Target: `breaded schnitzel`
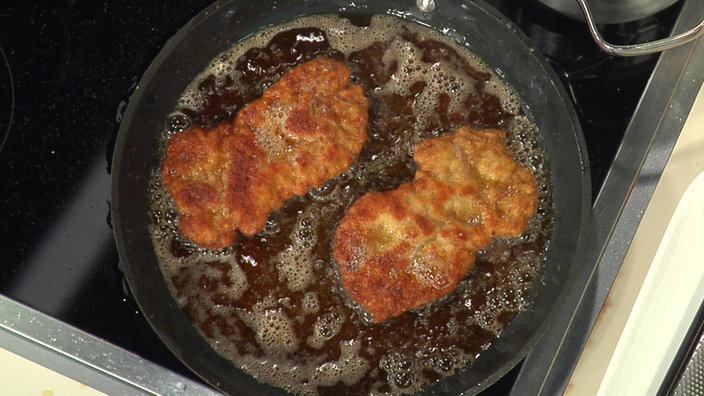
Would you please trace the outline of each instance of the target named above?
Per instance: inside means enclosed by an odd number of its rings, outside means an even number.
[[[535,180],[529,170],[517,165],[504,143],[507,134],[498,130],[473,130],[463,127],[455,131],[417,143],[413,152],[417,168],[414,179],[392,191],[367,193],[351,206],[339,225],[333,243],[333,253],[344,288],[352,299],[378,323],[433,301],[451,292],[465,276],[475,260],[475,253],[489,244],[494,237],[516,237],[521,235],[536,209],[537,199]]]
[[[212,249],[226,247],[234,241],[237,230],[246,235],[252,235],[263,229],[269,214],[293,196],[305,194],[309,189],[319,187],[327,180],[340,174],[353,163],[366,140],[368,102],[361,87],[350,82],[351,73],[344,64],[327,58],[319,58],[298,66],[286,73],[259,98],[243,108],[232,123],[222,124],[210,130],[195,126],[175,135],[169,140],[161,172],[164,183],[172,197],[179,215],[179,229],[183,236],[200,246]]]

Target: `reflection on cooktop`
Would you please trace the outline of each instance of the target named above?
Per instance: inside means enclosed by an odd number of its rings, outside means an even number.
[[[77,185],[74,195],[62,209],[56,220],[45,233],[45,241],[39,243],[18,272],[9,290],[9,294],[31,306],[41,306],[44,312],[55,317],[64,317],[83,287],[83,283],[89,281],[95,266],[118,265],[113,259],[111,264],[105,262],[105,251],[114,250],[112,236],[109,227],[97,228],[91,225],[106,221],[109,208],[107,201],[110,187],[106,172],[104,160],[98,160]],[[54,263],[50,267],[45,263]]]
[[[0,45],[0,151],[2,150],[9,134],[14,108],[14,88],[10,66],[4,51]]]

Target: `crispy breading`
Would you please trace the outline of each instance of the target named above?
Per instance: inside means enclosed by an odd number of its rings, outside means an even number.
[[[333,254],[343,286],[353,301],[369,314],[374,322],[380,322],[436,300],[454,290],[474,263],[477,251],[485,247],[496,237],[518,237],[524,232],[529,220],[535,213],[537,202],[535,179],[529,170],[517,164],[504,144],[507,134],[498,130],[474,130],[464,127],[438,137],[425,139],[414,147],[414,159],[418,167],[414,179],[392,191],[367,193],[350,207],[338,227],[333,243]]]
[[[349,69],[342,63],[327,58],[320,58],[300,65],[285,74],[259,98],[243,108],[232,123],[224,124],[207,131],[197,126],[177,134],[169,140],[161,171],[164,183],[172,197],[179,215],[179,230],[186,238],[203,247],[216,249],[233,243],[237,230],[246,235],[253,235],[264,228],[268,215],[293,196],[305,194],[309,189],[322,186],[325,181],[338,175],[348,168],[357,157],[366,139],[368,102],[360,85],[351,83]]]

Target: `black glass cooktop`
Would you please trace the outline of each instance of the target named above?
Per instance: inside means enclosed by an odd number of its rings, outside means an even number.
[[[184,2],[126,0],[101,2],[10,1],[0,9],[0,293],[184,375],[193,377],[158,340],[130,297],[121,273],[110,224],[110,162],[113,142],[132,90],[155,55],[178,29],[212,1],[204,0]],[[520,26],[546,55],[573,97],[587,141],[595,193],[601,184],[657,57],[613,59],[598,51],[582,23],[563,18],[534,2],[488,1]],[[621,44],[667,35],[678,10],[669,9],[649,19],[622,25],[604,27],[607,38]],[[509,391],[516,370],[486,392],[498,395]]]

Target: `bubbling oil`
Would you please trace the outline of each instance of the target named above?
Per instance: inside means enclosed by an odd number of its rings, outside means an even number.
[[[362,86],[371,103],[367,141],[356,162],[343,174],[301,197],[294,197],[270,215],[265,228],[252,238],[240,235],[232,246],[216,251],[206,251],[184,240],[178,233],[178,217],[156,169],[151,181],[152,205],[150,230],[160,266],[171,292],[201,334],[217,352],[257,379],[294,393],[309,395],[344,394],[412,394],[467,366],[498,337],[514,315],[529,305],[533,280],[539,275],[552,223],[552,204],[547,160],[537,129],[522,113],[520,101],[511,88],[464,46],[430,29],[390,16],[376,15],[361,23],[338,15],[316,15],[264,29],[217,56],[183,94],[163,133],[162,141],[196,123],[207,128],[233,119],[240,108],[258,97],[287,70],[315,57],[326,56],[345,62],[352,72],[354,81]],[[371,324],[342,290],[330,249],[335,228],[349,206],[366,192],[392,189],[413,178],[415,167],[412,157],[414,143],[466,125],[477,128],[500,128],[508,132],[508,147],[518,162],[532,170],[539,187],[539,208],[522,238],[498,239],[480,253],[473,268],[453,293],[433,303],[380,324]]]

